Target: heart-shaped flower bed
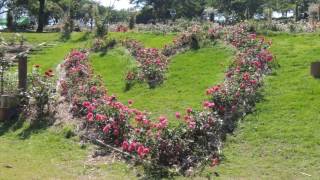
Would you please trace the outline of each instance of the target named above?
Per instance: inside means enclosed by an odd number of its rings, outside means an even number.
[[[262,85],[263,77],[271,71],[271,63],[273,59],[271,53],[267,50],[270,44],[262,38],[258,38],[253,34],[248,33],[245,25],[225,27],[214,27],[204,34],[212,40],[222,40],[236,48],[238,52],[234,61],[227,72],[224,82],[211,88],[206,91],[210,99],[203,103],[205,109],[198,111],[189,108],[184,115],[177,113],[175,117],[184,119],[184,123],[172,129],[168,129],[168,121],[167,117],[161,117],[157,120],[152,120],[147,113],[131,108],[117,101],[116,97],[108,95],[100,79],[94,76],[86,52],[72,51],[65,60],[63,67],[66,73],[66,79],[61,82],[62,93],[72,105],[73,114],[80,117],[84,117],[86,125],[92,133],[94,139],[104,144],[109,145],[126,155],[142,163],[149,173],[158,173],[173,167],[177,167],[178,171],[182,173],[191,168],[210,161],[214,165],[218,164],[221,145],[227,133],[233,130],[235,122],[247,113],[251,111],[257,99],[257,91]],[[149,68],[155,64],[161,66],[165,64],[162,60],[154,59],[156,57],[174,54],[195,44],[196,35],[186,33],[179,36],[176,46],[171,47],[174,53],[168,52],[170,48],[166,47],[162,53],[153,49],[141,49],[132,48],[131,53],[136,54],[140,63],[146,63],[142,70]],[[148,81],[152,79],[160,80],[159,76],[151,76],[148,72],[141,76]],[[137,42],[131,42],[128,46],[136,46]],[[191,43],[186,43],[189,37]]]

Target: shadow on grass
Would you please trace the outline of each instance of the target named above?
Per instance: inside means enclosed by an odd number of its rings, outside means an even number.
[[[4,135],[6,133],[11,130],[16,131],[14,130],[20,129],[23,125],[24,121],[25,123],[25,118],[22,116],[18,116],[14,117],[10,120],[8,120],[2,123],[0,123],[0,136]]]
[[[101,57],[103,57],[107,55],[108,53],[108,48],[106,47],[102,47],[104,48],[101,48],[99,55]]]
[[[38,118],[35,120],[31,120],[31,122],[29,126],[20,133],[18,134],[20,138],[24,140],[30,138],[31,135],[47,129],[49,127],[54,124],[54,118],[50,116],[47,117],[39,119]]]
[[[91,32],[85,32],[79,39],[71,41],[74,43],[78,43],[86,41],[90,39]]]

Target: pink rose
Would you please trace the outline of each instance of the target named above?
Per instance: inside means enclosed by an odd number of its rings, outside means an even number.
[[[92,114],[91,112],[87,114],[87,120],[90,122],[92,122],[94,118],[93,112]]]
[[[101,121],[103,121],[107,119],[108,118],[104,115],[98,114],[96,116],[96,120]]]
[[[92,104],[88,101],[85,101],[81,104],[85,107],[87,108]]]
[[[96,93],[97,91],[97,87],[96,86],[92,86],[90,89],[91,93]]]
[[[178,112],[176,112],[175,115],[177,119],[180,119],[181,118],[181,114]]]
[[[108,134],[110,130],[111,126],[109,124],[107,125],[103,128],[103,132],[106,134]]]
[[[116,136],[120,135],[119,134],[119,130],[118,129],[114,129],[113,134]]]

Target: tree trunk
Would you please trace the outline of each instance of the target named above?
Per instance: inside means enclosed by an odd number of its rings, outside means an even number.
[[[295,17],[296,21],[297,21],[301,20],[299,18],[299,8],[298,4],[296,4],[295,11]]]
[[[14,20],[13,15],[13,14],[11,9],[9,9],[7,13],[7,27],[9,32],[15,31],[14,30],[14,25],[13,18]]]
[[[318,4],[318,21],[320,21],[320,4]]]
[[[45,19],[45,0],[39,0],[40,5],[39,6],[38,22],[38,25],[37,32],[43,32],[45,21],[44,23]]]
[[[92,33],[93,27],[93,17],[91,17],[90,22],[90,29]]]

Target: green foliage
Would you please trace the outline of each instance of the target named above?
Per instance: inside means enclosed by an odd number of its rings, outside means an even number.
[[[72,23],[74,23],[72,18],[69,16],[65,16],[64,19],[62,30],[61,38],[64,40],[66,40],[70,39],[74,24]]]
[[[136,21],[138,23],[145,23],[145,24],[150,22],[151,20],[155,19],[155,15],[154,17],[153,12],[151,8],[147,7],[143,7],[141,11],[137,14]]]
[[[103,37],[105,38],[95,38],[93,42],[92,50],[95,52],[99,52],[101,51],[102,53],[106,53],[108,50],[109,49],[113,48],[117,43],[118,42],[114,39],[109,37],[109,38],[107,37]]]
[[[40,72],[39,68],[40,67],[36,65],[33,69],[31,74],[28,78],[29,85],[30,85],[28,89],[28,94],[32,103],[29,105],[34,106],[34,110],[36,115],[34,120],[33,123],[38,123],[38,121],[41,121],[48,117],[54,112],[55,102],[55,89],[56,84],[53,78],[54,75],[52,70],[50,70],[46,71],[44,75]]]
[[[99,6],[95,6],[94,15],[95,26],[96,28],[95,33],[96,37],[102,38],[103,37],[106,35],[107,35],[108,31],[107,22],[108,22],[107,11],[106,9]]]

